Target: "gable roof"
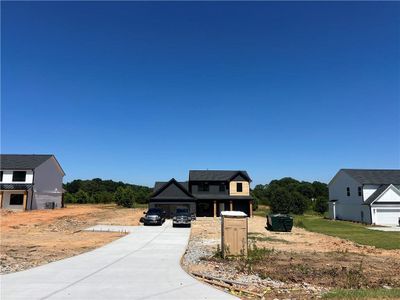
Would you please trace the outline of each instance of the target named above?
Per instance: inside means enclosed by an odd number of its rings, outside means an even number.
[[[189,181],[229,181],[233,178],[240,174],[241,175],[249,181],[251,181],[250,177],[249,176],[246,171],[234,170],[190,170],[189,173]]]
[[[400,184],[400,170],[368,169],[341,169],[346,173],[354,179],[361,184],[375,184],[379,185]]]
[[[165,181],[161,182],[162,181],[157,181],[156,183],[155,181],[155,185],[153,189],[153,193],[155,193],[161,188],[168,183],[169,183],[169,181]],[[188,182],[186,181],[184,182],[177,182],[180,184],[184,187],[187,192],[188,190]]]
[[[391,184],[385,184],[383,185],[382,185],[369,197],[368,198],[364,203],[365,204],[371,204],[384,193],[388,190],[391,185],[397,192],[400,192],[397,188],[397,187]]]
[[[178,199],[182,200],[186,199],[190,200],[194,200],[194,196],[190,194],[185,186],[178,182],[173,178],[170,181],[166,182],[156,182],[153,195],[150,197],[153,199]]]
[[[32,155],[9,154],[1,154],[0,157],[0,168],[3,169],[34,169],[52,157],[54,156],[52,155],[36,155],[32,154]]]

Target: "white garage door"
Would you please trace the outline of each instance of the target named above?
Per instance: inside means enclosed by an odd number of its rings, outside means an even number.
[[[400,211],[400,209],[377,209],[377,220],[376,224],[379,225],[399,225]]]

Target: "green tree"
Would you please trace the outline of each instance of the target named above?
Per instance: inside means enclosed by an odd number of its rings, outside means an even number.
[[[323,214],[327,211],[329,206],[328,201],[328,199],[324,197],[320,196],[316,199],[314,207],[314,211],[319,212],[317,213]]]
[[[318,198],[320,196],[324,197],[328,199],[329,197],[329,193],[327,184],[316,181],[315,180],[312,184],[314,188],[315,193],[314,194],[314,198]]]
[[[269,199],[271,211],[274,213],[282,213],[286,214],[290,213],[292,205],[292,199],[291,195],[289,191],[281,187],[278,187],[273,189],[270,193]]]
[[[291,203],[290,212],[296,214],[300,215],[304,213],[306,210],[308,205],[307,204],[307,198],[305,197],[300,193],[296,191],[290,194],[292,199]]]
[[[64,195],[64,202],[67,203],[76,203],[76,198],[74,194],[66,192]]]
[[[135,197],[134,191],[129,187],[118,187],[115,193],[114,197],[117,204],[117,205],[125,207],[134,207]]]
[[[115,194],[105,191],[98,191],[100,192],[95,192],[92,198],[94,203],[110,203],[115,202],[114,195]]]
[[[266,205],[270,204],[268,202],[268,196],[267,191],[268,187],[267,183],[266,185],[259,184],[255,186],[256,187],[252,190],[252,194],[253,198],[257,199],[260,204]]]
[[[76,202],[76,203],[85,204],[85,203],[89,203],[90,201],[90,196],[85,192],[86,191],[80,190],[75,194]]]

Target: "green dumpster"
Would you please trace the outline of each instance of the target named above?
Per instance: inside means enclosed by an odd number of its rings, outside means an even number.
[[[290,232],[293,226],[293,219],[294,218],[289,215],[283,214],[271,214],[267,216],[267,229],[271,231]]]

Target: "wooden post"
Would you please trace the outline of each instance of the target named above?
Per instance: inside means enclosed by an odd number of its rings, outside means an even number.
[[[233,203],[231,199],[230,201],[230,211],[234,210],[233,209]]]
[[[253,204],[251,200],[249,203],[249,217],[252,217]]]
[[[0,194],[0,208],[3,208],[3,191],[1,191]]]
[[[27,206],[27,191],[24,191],[23,202],[23,210],[26,210]]]
[[[215,199],[214,202],[214,219],[217,215],[217,203]]]

